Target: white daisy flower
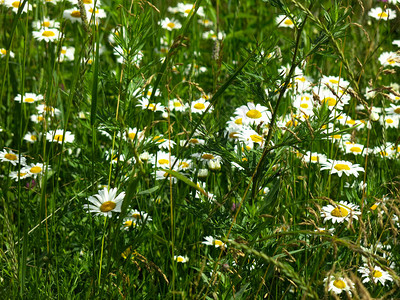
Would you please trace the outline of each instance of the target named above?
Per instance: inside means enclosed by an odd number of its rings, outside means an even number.
[[[242,119],[242,123],[245,125],[258,125],[262,123],[266,124],[265,125],[269,124],[270,118],[271,120],[272,115],[269,111],[268,108],[259,104],[255,104],[252,102],[248,102],[247,104],[239,107],[235,110],[235,115]]]
[[[58,129],[54,131],[50,131],[46,133],[46,139],[51,142],[56,142],[60,144],[64,143],[72,143],[74,140],[74,134],[73,134],[69,131],[65,131],[61,129]]]
[[[32,33],[33,37],[39,41],[52,42],[56,42],[60,37],[61,39],[61,33],[58,29],[52,28],[45,28],[38,31],[33,31]]]
[[[21,102],[21,98],[23,103],[33,103],[37,101],[43,100],[43,96],[39,94],[29,93],[25,93],[23,97],[21,94],[18,94],[14,99],[14,101],[19,102]]]
[[[189,258],[186,256],[182,256],[180,255],[176,256],[175,254],[174,259],[174,260],[178,262],[179,263],[184,263],[188,262]]]
[[[18,173],[18,171],[14,171],[10,172],[10,178],[16,181],[19,181],[20,179],[24,179],[32,176],[32,174],[26,171],[27,170],[23,171],[25,169],[21,169]]]
[[[21,160],[21,165],[25,165],[26,164],[26,160],[25,157],[21,156],[19,157],[19,155],[15,153],[11,150],[6,151],[8,150],[3,149],[1,153],[0,151],[0,161],[3,162],[9,162],[13,165],[15,166],[19,163],[19,159]]]
[[[35,143],[37,141],[38,137],[36,134],[37,133],[31,132],[27,132],[24,136],[24,140],[30,143]]]
[[[21,172],[28,172],[33,175],[31,176],[37,177],[35,176],[41,175],[45,172],[46,168],[46,165],[41,163],[32,163],[21,170]],[[47,166],[47,170],[49,171],[50,170],[50,166]]]
[[[74,61],[75,48],[73,47],[62,46],[59,57],[59,61],[62,62],[65,60],[70,61]]]
[[[7,7],[10,8],[12,8],[12,11],[15,13],[17,13],[19,9],[22,5],[24,1],[22,0],[21,1],[17,0],[4,0],[3,4]],[[26,2],[24,7],[22,11],[23,13],[27,13],[29,9],[31,11],[32,9],[32,5],[27,2]]]
[[[126,135],[123,135],[123,138],[125,141],[134,142],[140,143],[144,138],[144,131],[140,131],[136,128],[128,128]]]
[[[11,51],[4,48],[0,48],[0,57],[2,57],[2,58],[6,56],[7,54],[8,53],[9,53],[9,57],[14,58],[15,56],[14,52]]]
[[[306,163],[318,163],[322,164],[326,162],[327,160],[327,158],[325,154],[319,154],[321,153],[307,151],[302,157],[302,160]]]
[[[60,26],[60,23],[55,21],[48,18],[44,18],[43,20],[39,20],[35,21],[32,22],[32,26],[35,30],[39,30],[43,28],[57,28],[57,30]]]
[[[170,110],[170,111],[174,111],[183,112],[188,108],[188,104],[184,103],[181,101],[177,99],[173,99],[168,101],[168,106]]]
[[[215,41],[218,40],[223,40],[226,36],[227,35],[223,32],[219,31],[218,34],[218,36],[213,30],[209,30],[209,31],[203,33],[202,36],[203,39],[210,39]]]
[[[211,104],[207,101],[202,98],[196,100],[191,103],[191,112],[194,113],[202,114],[203,113],[208,109],[208,112],[212,112],[213,111],[213,107],[208,108]]]
[[[334,160],[328,159],[327,162],[323,163],[321,169],[322,170],[330,170],[332,174],[336,174],[340,177],[344,174],[347,176],[353,175],[358,178],[358,172],[364,172],[364,168],[361,167],[357,164],[352,164],[351,162],[342,160]]]
[[[330,204],[326,206],[322,207],[321,216],[322,217],[324,218],[324,222],[330,220],[334,223],[341,223],[345,221],[349,221],[351,219],[358,219],[357,215],[361,215],[361,211],[359,211],[359,207],[356,205],[345,201],[341,201],[334,206]]]
[[[386,128],[398,128],[399,122],[399,116],[395,115],[387,115],[385,116],[381,116],[380,121],[381,124]]]
[[[175,30],[176,29],[180,29],[182,26],[180,22],[174,19],[169,19],[168,17],[163,20],[162,20],[158,23],[160,24],[162,28],[167,29],[169,31]]]
[[[88,198],[88,201],[92,204],[85,204],[83,208],[90,212],[95,213],[95,215],[110,217],[112,216],[112,212],[120,212],[121,208],[122,202],[125,196],[125,192],[121,192],[118,196],[117,193],[117,188],[112,188],[109,190],[105,187],[103,190],[99,191],[99,193],[95,195]]]
[[[327,277],[323,280],[328,284],[328,291],[332,291],[336,294],[341,294],[343,291],[350,294],[351,296],[351,289],[354,289],[354,283],[348,279],[343,277],[338,277],[336,278],[332,276]]]
[[[393,66],[400,67],[400,56],[395,52],[383,52],[379,57],[378,59],[382,66]]]
[[[174,147],[176,143],[173,141],[169,139],[163,137],[165,136],[161,135],[158,135],[149,140],[157,145],[159,149],[166,149],[166,150],[170,148],[174,148]]]
[[[211,236],[207,236],[203,238],[206,240],[201,243],[203,244],[216,247],[217,248],[221,247],[222,248],[226,248],[226,244],[220,240],[215,238]]]
[[[374,266],[370,268],[366,263],[364,266],[359,268],[358,271],[360,272],[363,279],[362,282],[365,283],[370,282],[372,278],[372,280],[375,284],[379,282],[384,286],[386,281],[393,281],[393,279],[389,272],[385,271],[380,267],[378,266]]]
[[[194,4],[190,4],[178,3],[177,6],[177,12],[181,13],[184,17],[188,17],[192,9],[194,9]],[[203,7],[199,7],[196,13],[198,15],[201,17],[203,17],[205,16],[204,9]]]
[[[127,217],[132,218],[138,222],[136,223],[148,222],[152,221],[152,219],[146,212],[137,210],[138,209],[133,209],[135,210],[132,210],[127,213]]]
[[[321,77],[321,82],[323,85],[327,85],[336,90],[339,86],[345,88],[347,88],[350,84],[350,83],[342,78],[334,76],[327,76],[323,75],[322,79]]]
[[[254,148],[255,144],[257,144],[262,147],[264,140],[263,136],[259,134],[254,130],[250,128],[244,128],[239,132],[238,137],[238,139],[243,142],[244,142],[246,146],[248,146],[252,149]]]
[[[275,18],[275,22],[277,23],[279,27],[283,27],[294,28],[294,24],[293,21],[286,16],[284,15],[280,15]]]
[[[63,14],[64,18],[70,20],[72,24],[73,23],[78,22],[78,23],[82,23],[81,14],[80,10],[78,7],[74,7],[74,8],[64,10]]]
[[[368,13],[369,16],[374,18],[378,20],[382,19],[383,20],[391,20],[395,18],[396,18],[396,12],[393,10],[388,8],[384,10],[380,7],[374,7],[376,8],[372,8]]]
[[[159,103],[150,103],[149,100],[150,99],[144,98],[140,100],[139,99],[139,104],[135,105],[139,107],[141,107],[144,111],[145,109],[150,110],[154,112],[159,111],[164,111],[164,106]]]
[[[177,183],[177,178],[162,170],[157,170],[156,173],[156,178],[154,178],[158,181],[161,180],[165,180],[167,177],[169,182],[170,179],[173,184]]]
[[[173,165],[175,160],[176,160],[176,157],[167,152],[158,151],[157,154],[158,155],[153,156],[149,161],[152,165],[158,168],[168,169],[169,167]]]
[[[61,113],[62,112],[58,109],[51,106],[45,105],[46,104],[41,104],[37,106],[36,109],[37,110],[39,114],[44,115],[48,114],[50,116],[59,116]]]

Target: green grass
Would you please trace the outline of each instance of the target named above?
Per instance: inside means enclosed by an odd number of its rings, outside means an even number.
[[[21,6],[33,5],[28,12],[15,12],[5,4],[0,5],[1,47],[10,51],[1,51],[0,116],[0,229],[0,294],[7,299],[264,299],[399,298],[399,166],[398,123],[400,92],[397,73],[400,63],[399,46],[391,42],[399,40],[399,16],[392,20],[377,19],[369,15],[377,7],[386,7],[399,14],[399,4],[358,1],[218,1],[195,1],[192,12],[174,13],[169,8],[177,7],[178,1],[104,1],[97,7],[104,10],[103,18],[93,21],[81,2],[75,12],[76,22],[66,19],[64,11],[75,6],[68,2],[21,1]],[[60,38],[49,42],[37,40],[33,22],[44,18],[59,21]],[[122,194],[123,201],[107,203],[98,214],[88,211],[88,203],[104,189]],[[179,21],[168,30],[159,24],[167,17]],[[168,106],[172,98],[185,107],[184,112]],[[74,47],[73,56],[61,58],[65,51],[61,46]],[[324,85],[325,76],[335,76],[339,84]],[[222,33],[220,40],[205,37],[210,30]],[[276,21],[278,15],[287,15],[289,28]],[[23,101],[26,92],[40,95],[38,99]],[[359,174],[340,174],[355,169],[351,164],[359,165]],[[381,62],[384,52],[392,52],[392,59]],[[333,282],[344,291],[338,295],[332,288]],[[42,103],[52,108],[39,112]],[[25,136],[32,133],[37,138],[28,141]],[[364,266],[374,278],[362,274]],[[325,159],[336,160],[328,168]],[[206,19],[211,26],[199,24]],[[387,281],[374,283],[378,277]],[[317,164],[311,157],[320,156]]]

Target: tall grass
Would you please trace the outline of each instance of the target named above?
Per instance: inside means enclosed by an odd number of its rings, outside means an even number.
[[[399,4],[376,1],[299,1],[295,0],[195,1],[184,7],[177,1],[79,1],[75,3],[34,1],[6,2],[0,5],[1,57],[0,111],[1,247],[0,293],[7,299],[85,299],[157,299],[161,298],[204,299],[262,299],[399,298],[399,201],[398,180],[400,93],[397,72],[400,65],[399,40]],[[43,21],[47,18],[60,23],[49,28]],[[60,31],[50,41],[54,27]],[[96,196],[104,202],[94,206]]]

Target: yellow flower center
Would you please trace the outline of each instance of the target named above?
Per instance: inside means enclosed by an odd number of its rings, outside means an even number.
[[[125,221],[124,224],[125,227],[130,227],[135,224],[132,220],[127,220],[129,221]]]
[[[42,36],[46,37],[50,37],[55,36],[55,33],[52,31],[44,31],[42,34]]]
[[[61,54],[66,54],[67,50],[66,49],[62,49],[61,52]]]
[[[20,177],[22,177],[28,174],[26,173],[20,173]]]
[[[349,151],[354,152],[361,153],[362,151],[363,150],[359,147],[355,146],[349,149],[351,150]]]
[[[263,139],[261,136],[254,134],[250,136],[251,140],[256,143],[262,143]]]
[[[132,132],[128,134],[128,137],[132,140],[135,138],[136,134],[137,133]]]
[[[214,155],[210,154],[203,154],[201,157],[204,159],[214,159]]]
[[[385,12],[382,12],[378,14],[378,17],[383,18],[387,18],[388,16],[389,15]]]
[[[54,138],[55,141],[62,142],[63,140],[63,135],[55,135]]]
[[[328,106],[335,106],[336,104],[336,100],[334,98],[330,97],[327,97],[323,99],[323,102],[328,104]]]
[[[182,107],[182,104],[178,101],[174,101],[173,106],[176,107]]]
[[[223,244],[223,242],[219,240],[215,240],[214,239],[213,244],[217,246],[222,246]]]
[[[350,167],[348,165],[344,164],[337,164],[333,167],[338,171],[346,170],[350,170]]]
[[[42,116],[38,116],[37,119],[39,121],[44,121],[44,118]]]
[[[80,18],[81,14],[79,13],[81,12],[76,10],[71,12],[71,16],[75,18]]]
[[[100,211],[103,212],[107,212],[111,211],[116,208],[116,203],[112,201],[107,201],[103,203],[102,203],[100,207]]]
[[[333,135],[332,137],[335,139],[340,139],[341,137],[341,135]]]
[[[234,139],[238,138],[237,134],[238,136],[238,132],[231,132],[229,135],[230,138]]]
[[[186,162],[182,162],[178,165],[183,168],[188,168],[189,166],[190,165]]]
[[[168,164],[169,162],[169,160],[165,159],[162,159],[158,160],[158,163],[161,164]]]
[[[85,4],[91,4],[94,2],[91,0],[83,0],[82,2]]]
[[[376,204],[373,205],[369,208],[372,210],[377,210],[375,209],[379,206]]]
[[[352,125],[354,125],[355,124],[355,120],[349,119],[351,120],[347,120],[346,123]]]
[[[170,21],[167,25],[167,27],[171,28],[171,29],[175,27],[175,23],[171,22]]]
[[[388,58],[390,59],[387,59],[387,62],[390,64],[394,64],[395,62],[396,61],[392,58]]]
[[[296,80],[298,80],[302,82],[305,82],[306,80],[306,78],[304,77],[297,77]]]
[[[30,171],[31,173],[36,174],[41,172],[42,170],[42,168],[38,166],[35,166],[31,168]]]
[[[235,124],[240,125],[242,125],[242,118],[239,118],[235,120]]]
[[[49,21],[44,21],[43,23],[42,21],[42,26],[45,27],[50,27],[50,25],[51,25]]]
[[[394,122],[392,119],[388,119],[387,118],[386,123],[391,124]]]
[[[302,95],[301,100],[304,100],[309,101],[310,99],[311,98],[307,96],[303,96]]]
[[[346,217],[348,214],[349,213],[345,208],[341,207],[337,207],[331,211],[331,215],[335,217]]]
[[[248,160],[245,156],[244,158],[243,156],[242,161],[248,161]]]
[[[382,156],[388,156],[389,155],[388,152],[387,152],[383,150],[384,151],[380,151],[379,154]]]
[[[0,51],[2,55],[6,55],[7,54],[7,50],[3,49],[0,49]]]
[[[14,161],[17,160],[17,156],[15,154],[7,153],[7,155],[6,153],[4,157],[6,158],[6,159]]]
[[[397,108],[393,111],[397,114],[400,114],[400,108]]]
[[[346,285],[344,281],[342,280],[335,280],[333,283],[333,284],[336,288],[343,289],[347,286]]]
[[[176,260],[178,261],[176,262],[183,262],[184,260],[184,258],[180,256],[178,256]]]
[[[291,120],[286,123],[286,127],[288,127],[297,126],[298,122],[296,121],[292,122],[294,121]]]
[[[334,79],[330,79],[329,82],[331,82],[333,84],[338,84],[339,82],[339,81]]]
[[[300,106],[301,108],[305,108],[305,109],[309,107],[310,106],[306,103],[302,103]]]
[[[311,156],[311,161],[316,161],[314,162],[318,161],[318,156]]]
[[[199,140],[197,139],[191,139],[189,142],[189,143],[194,144],[200,143],[199,142]]]
[[[246,114],[246,116],[252,119],[257,119],[261,118],[262,115],[261,112],[255,109],[251,110],[249,110]]]
[[[378,278],[383,276],[382,272],[379,271],[379,270],[375,270],[372,272],[372,276],[376,278]]]
[[[31,135],[30,138],[32,141],[36,141],[37,140],[37,136],[35,135]]]
[[[290,19],[286,19],[284,22],[284,24],[290,26],[294,24]]]
[[[134,213],[133,212],[132,217],[136,219],[141,219],[141,215],[138,213]]]
[[[20,1],[16,1],[12,3],[12,6],[15,8],[19,8],[21,4]]]
[[[194,109],[195,107],[196,109],[201,110],[205,109],[205,105],[202,103],[197,103],[194,105]]]

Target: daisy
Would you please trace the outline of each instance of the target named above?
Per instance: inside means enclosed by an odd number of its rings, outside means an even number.
[[[379,57],[378,59],[382,66],[393,66],[400,67],[400,56],[395,52],[383,52]]]
[[[137,141],[140,143],[144,138],[144,131],[140,131],[136,128],[128,128],[126,135],[123,136],[123,139],[126,141],[134,142]]]
[[[22,0],[21,1],[15,0],[4,0],[3,4],[7,7],[10,8],[12,8],[12,10],[14,13],[18,13],[19,8],[21,7],[24,1]],[[28,4],[28,2],[26,2],[24,7],[22,11],[22,13],[27,13],[29,9],[31,12],[32,8],[32,5]]]
[[[399,117],[396,115],[387,115],[385,116],[381,116],[380,121],[381,124],[386,128],[398,128],[399,122]]]
[[[99,0],[83,0],[82,2],[85,6],[85,8],[96,7],[94,6],[99,7],[101,6],[101,1]],[[74,5],[78,5],[78,0],[69,0],[69,2],[70,2]]]
[[[205,144],[205,140],[203,139],[198,138],[194,137],[192,137],[188,142],[186,146],[186,141],[187,140],[181,140],[180,142],[180,146],[182,147],[187,146],[191,146],[192,147],[198,145],[203,145]]]
[[[350,99],[350,97],[341,97],[340,99],[328,89],[326,88],[322,88],[317,92],[323,106],[325,103],[330,110],[334,109],[338,110],[342,110],[344,105],[348,103]]]
[[[338,160],[334,160],[328,159],[327,162],[323,163],[321,169],[322,170],[330,170],[332,175],[333,174],[337,174],[340,178],[344,173],[346,176],[355,175],[353,176],[358,177],[358,172],[364,172],[364,168],[361,167],[357,164],[352,164],[352,163],[348,161]]]
[[[210,27],[214,25],[214,24],[211,20],[207,19],[200,19],[199,18],[198,23],[205,26],[206,27]]]
[[[57,41],[61,36],[61,32],[57,29],[53,28],[47,28],[37,31],[33,31],[32,33],[33,37],[37,39],[38,41],[53,42]]]
[[[35,143],[37,141],[38,137],[36,134],[37,133],[31,132],[27,132],[24,136],[24,140],[30,143]]]
[[[127,215],[129,218],[133,218],[135,220],[139,223],[146,221],[147,222],[152,221],[152,219],[146,212],[142,211],[140,211],[135,209],[133,210],[129,211]]]
[[[393,279],[389,272],[385,271],[380,267],[379,266],[375,266],[370,268],[366,263],[364,266],[359,268],[358,270],[363,278],[362,282],[365,283],[370,282],[372,278],[372,280],[375,284],[379,282],[383,285],[385,285],[385,281],[393,281]]]
[[[255,144],[257,144],[260,146],[262,146],[264,142],[264,140],[263,136],[259,134],[254,130],[250,128],[246,129],[246,128],[240,131],[238,135],[238,139],[243,142],[252,149],[254,148]]]
[[[75,8],[69,9],[64,10],[63,14],[64,18],[70,20],[72,24],[73,23],[78,22],[78,23],[82,23],[81,15],[80,10],[78,7],[73,7]]]
[[[207,163],[211,160],[216,160],[220,161],[223,159],[220,156],[212,154],[213,153],[208,153],[204,152],[206,153],[196,153],[192,154],[192,156],[198,159],[205,164],[209,164]]]
[[[55,21],[48,18],[44,18],[43,20],[39,20],[35,21],[32,22],[32,27],[36,30],[38,30],[44,28],[57,28],[57,30],[60,26],[60,23]]]
[[[350,84],[350,83],[342,78],[334,76],[326,76],[324,74],[320,82],[324,85],[326,85],[336,89],[340,86],[341,87],[347,88]]]
[[[22,168],[19,172],[17,171],[13,171],[9,173],[10,178],[16,181],[19,181],[20,179],[24,179],[32,176],[32,174],[26,171],[22,171],[24,170]]]
[[[302,160],[306,163],[320,163],[322,164],[326,162],[327,160],[327,159],[326,155],[315,152],[312,152],[308,151],[302,156]]]
[[[117,193],[117,188],[113,188],[109,190],[105,188],[98,193],[96,195],[88,197],[88,201],[92,204],[85,204],[83,208],[90,212],[95,213],[95,215],[111,217],[113,212],[120,212],[121,208],[122,202],[125,196],[125,192],[121,192],[118,196]]]
[[[3,49],[5,48],[0,48],[0,57],[2,57],[2,58],[6,56],[8,52],[10,54],[8,55],[12,58],[16,57],[15,56],[14,52],[13,52],[9,50]]]
[[[396,13],[395,11],[391,9],[386,9],[384,10],[383,11],[381,7],[375,7],[377,8],[372,8],[368,13],[369,16],[374,18],[378,20],[382,19],[385,20],[391,20],[395,18],[396,18]]]
[[[223,32],[219,31],[218,34],[218,35],[212,30],[205,32],[202,34],[202,38],[205,39],[210,39],[214,41],[219,40],[221,41],[222,40],[226,37],[226,34]]]
[[[104,10],[102,9],[91,7],[89,7],[86,11],[86,13],[87,17],[91,24],[92,20],[94,20],[96,25],[101,21],[99,20],[107,17],[107,16]]]
[[[275,22],[277,23],[279,27],[283,27],[294,28],[294,24],[293,21],[286,16],[284,15],[280,15],[275,18]]]
[[[154,166],[160,168],[168,169],[169,167],[173,165],[176,158],[176,157],[167,152],[158,151],[157,153],[158,154],[154,156],[148,161]]]
[[[154,178],[158,181],[161,180],[165,180],[167,177],[169,182],[170,179],[173,184],[177,183],[177,178],[176,178],[168,173],[162,170],[157,170],[156,173],[156,178]]]
[[[211,112],[213,109],[213,107],[208,108],[211,104],[207,101],[202,98],[192,102],[191,105],[191,112],[194,113],[202,114],[203,113],[208,109],[208,112]]]
[[[396,115],[400,116],[400,105],[392,104],[391,103],[389,108],[385,108],[386,113],[390,115]]]
[[[126,217],[125,219],[124,217],[123,223],[123,227],[121,227],[125,230],[130,230],[128,229],[133,228],[137,226],[136,220],[134,218],[130,217]]]
[[[171,99],[173,100],[169,100],[168,105],[170,111],[174,111],[183,112],[188,108],[188,105],[177,99]]]
[[[139,104],[135,105],[139,107],[141,107],[144,111],[145,109],[150,110],[154,112],[159,111],[164,111],[164,106],[163,106],[159,103],[150,103],[149,100],[150,99],[144,98],[140,100],[139,99]]]
[[[334,206],[330,204],[321,208],[321,217],[323,217],[325,222],[331,219],[333,223],[341,223],[345,221],[349,221],[349,219],[358,219],[357,215],[361,215],[361,211],[359,211],[359,207],[357,205],[344,201],[340,201],[339,203]]]
[[[8,150],[3,149],[1,153],[0,151],[0,161],[3,162],[9,162],[13,165],[16,166],[20,159],[21,162],[21,165],[25,165],[26,163],[26,159],[22,156],[19,155],[15,153],[11,150],[6,151]]]
[[[206,236],[204,239],[206,240],[201,243],[203,244],[216,247],[217,248],[221,247],[222,248],[226,248],[226,244],[220,240],[215,238],[211,236]]]
[[[187,256],[183,256],[179,255],[178,256],[174,256],[174,260],[180,263],[185,263],[189,260]]]
[[[192,168],[192,160],[188,159],[180,159],[177,165],[178,170],[181,171],[186,171]]]
[[[31,121],[35,123],[40,123],[45,121],[45,117],[44,119],[43,115],[31,115],[30,118]]]
[[[70,47],[62,46],[59,57],[59,61],[61,62],[65,60],[70,61],[74,61],[74,57],[75,49],[74,47]]]
[[[178,21],[174,19],[169,19],[168,17],[163,20],[162,20],[158,23],[160,24],[162,28],[167,29],[169,31],[171,31],[175,29],[180,29],[182,26]]]
[[[21,102],[21,98],[23,103],[33,103],[40,100],[43,100],[43,96],[39,94],[38,95],[33,93],[25,93],[23,97],[21,94],[18,94],[14,99],[14,101],[19,102]]]
[[[150,140],[153,142],[161,149],[166,149],[173,148],[176,143],[173,141],[169,139],[163,137],[163,135],[157,135],[159,136],[155,136]]]
[[[64,143],[72,143],[74,140],[74,134],[73,134],[69,131],[65,131],[61,129],[56,129],[58,130],[47,132],[46,135],[46,139],[51,142],[56,142],[60,144]]]
[[[365,145],[355,143],[347,142],[345,143],[344,144],[344,148],[346,153],[351,153],[355,155],[365,154],[364,152],[363,154],[364,146]]]
[[[323,281],[328,283],[328,291],[332,291],[336,294],[341,294],[344,290],[347,294],[348,292],[351,296],[351,289],[354,289],[354,283],[348,279],[343,277],[339,277],[335,278],[333,276],[329,276],[324,279],[325,280]]]
[[[30,173],[31,174],[35,177],[38,175],[40,175],[45,172],[46,167],[47,166],[41,163],[33,163],[27,166],[22,170],[20,171],[26,172],[26,171]],[[48,165],[47,169],[50,170],[50,168]]]
[[[235,115],[242,119],[242,124],[249,125],[258,125],[262,123],[267,124],[268,124],[272,116],[267,107],[263,106],[259,104],[255,104],[251,102],[249,102],[245,105],[241,106],[235,110]]]
[[[190,13],[195,6],[192,4],[177,3],[177,12],[181,13],[183,17],[188,17]],[[199,7],[196,13],[198,15],[201,17],[203,17],[205,16],[204,9],[203,7]]]

